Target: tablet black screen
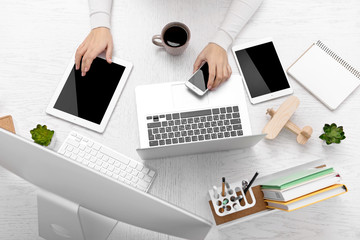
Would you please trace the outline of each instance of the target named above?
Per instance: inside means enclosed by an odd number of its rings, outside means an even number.
[[[272,42],[267,43],[236,51],[235,54],[240,66],[250,93],[252,98],[275,92],[286,89],[290,87],[274,46]]]
[[[102,120],[123,73],[124,73],[125,67],[114,63],[108,64],[105,59],[95,58],[90,69],[84,77],[81,76],[81,70],[75,70],[75,65],[73,68],[54,106],[54,108],[97,124],[100,124]]]

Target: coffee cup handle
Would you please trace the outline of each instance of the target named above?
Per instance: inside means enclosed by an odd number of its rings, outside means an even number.
[[[159,35],[154,35],[152,38],[153,45],[154,43],[156,46],[163,47],[163,44],[161,40],[161,36]]]

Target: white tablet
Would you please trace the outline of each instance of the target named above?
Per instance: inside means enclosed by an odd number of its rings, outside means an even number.
[[[118,59],[114,57],[112,59],[113,63],[109,64],[103,57],[97,57],[93,62],[90,69],[84,77],[81,76],[81,70],[75,70],[74,60],[73,56],[46,110],[47,113],[98,132],[103,132],[106,126],[128,78],[132,68],[132,64],[126,61]]]
[[[294,93],[289,82],[285,71],[280,61],[273,42],[271,38],[268,38],[232,47],[232,50],[240,72],[243,78],[243,81],[247,91],[251,103],[254,104],[287,95]]]

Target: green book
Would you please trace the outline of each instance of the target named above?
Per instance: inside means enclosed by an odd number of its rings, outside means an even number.
[[[279,178],[270,181],[265,184],[261,185],[261,188],[266,189],[274,189],[281,190],[309,181],[317,178],[334,172],[333,168],[311,168],[307,169],[304,169],[287,176],[283,176]]]

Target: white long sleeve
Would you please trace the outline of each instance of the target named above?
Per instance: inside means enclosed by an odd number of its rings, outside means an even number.
[[[93,29],[99,27],[106,27],[110,29],[111,10],[112,6],[112,0],[88,0],[89,2],[90,17],[91,27]]]
[[[255,12],[261,4],[263,0],[233,0],[231,3],[226,15],[219,29],[213,38],[210,42],[215,43],[227,50],[234,40],[240,31]]]

